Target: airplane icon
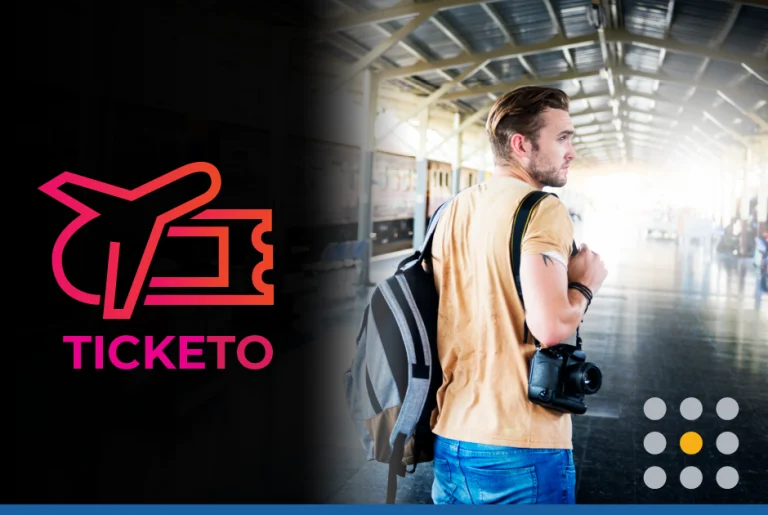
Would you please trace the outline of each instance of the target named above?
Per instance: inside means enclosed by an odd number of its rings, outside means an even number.
[[[40,190],[80,214],[62,232],[55,242],[52,254],[52,265],[55,279],[64,292],[73,299],[86,304],[97,305],[101,304],[101,295],[86,292],[73,285],[67,277],[63,265],[63,254],[67,244],[75,233],[101,214],[63,191],[61,186],[72,185],[128,202],[144,198],[192,174],[206,174],[210,180],[210,186],[204,192],[166,210],[156,217],[146,241],[138,266],[134,273],[124,305],[120,307],[115,305],[115,299],[121,242],[110,240],[103,312],[103,319],[130,319],[146,281],[147,275],[161,237],[167,225],[213,200],[221,189],[221,176],[216,167],[208,163],[198,162],[183,166],[131,190],[119,187],[69,172],[64,172],[41,186]],[[144,305],[271,305],[274,301],[274,286],[264,283],[262,274],[273,267],[273,247],[263,242],[261,236],[272,229],[271,210],[255,209],[208,209],[191,218],[197,220],[260,220],[251,236],[253,246],[263,254],[263,260],[255,266],[252,275],[253,286],[262,294],[256,295],[186,295],[182,294],[160,295],[146,295]],[[217,237],[219,242],[219,273],[217,277],[155,277],[150,280],[149,287],[228,287],[228,226],[195,227],[169,226],[168,236]]]

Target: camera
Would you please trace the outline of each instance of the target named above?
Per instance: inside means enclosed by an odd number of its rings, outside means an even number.
[[[593,363],[587,362],[585,353],[579,348],[568,344],[560,344],[549,347],[540,348],[534,353],[530,366],[528,396],[533,403],[562,412],[568,412],[576,414],[582,414],[586,412],[587,408],[583,401],[585,396],[595,394],[600,389],[602,382],[602,374],[599,368]]]

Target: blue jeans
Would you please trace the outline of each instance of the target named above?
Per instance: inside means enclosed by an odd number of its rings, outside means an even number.
[[[494,446],[447,439],[436,435],[434,451],[434,480],[432,490],[432,499],[435,504],[530,504],[534,503],[551,504],[574,504],[576,473],[571,449],[534,449]]]

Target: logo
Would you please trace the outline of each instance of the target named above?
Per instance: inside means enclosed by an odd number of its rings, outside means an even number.
[[[692,456],[697,455],[704,448],[704,440],[697,431],[686,431],[679,439],[680,450],[687,455]],[[696,489],[702,484],[704,475],[699,467],[691,465],[686,467],[680,473],[679,478],[681,485],[690,490]],[[689,421],[696,421],[703,414],[703,405],[696,397],[689,397],[682,401],[679,408],[680,416]],[[646,434],[643,444],[646,451],[652,455],[658,455],[664,452],[667,447],[667,439],[660,431],[654,431]],[[726,457],[735,453],[739,446],[738,436],[729,431],[724,431],[718,436],[715,443],[717,450]],[[722,489],[729,490],[735,487],[739,481],[738,471],[730,466],[723,466],[716,472],[715,481]],[[717,415],[721,420],[728,421],[732,420],[738,415],[739,409],[738,402],[728,396],[719,400],[715,409]],[[665,400],[654,396],[645,402],[643,409],[647,418],[654,421],[662,420],[667,410]],[[644,472],[644,482],[648,488],[655,490],[664,486],[667,479],[667,472],[659,466],[651,466]]]
[[[144,288],[224,288],[229,286],[229,227],[225,222],[235,220],[250,220],[255,223],[251,236],[251,245],[262,254],[262,261],[255,265],[250,275],[255,292],[246,294],[193,294],[187,293],[163,294],[149,293],[144,296],[143,304],[159,306],[204,305],[272,305],[274,301],[274,286],[264,282],[263,273],[273,268],[273,247],[262,241],[262,235],[272,230],[272,211],[263,209],[207,209],[188,219],[210,221],[211,225],[183,226],[184,216],[211,202],[221,189],[221,177],[217,168],[208,163],[199,162],[183,166],[131,190],[126,189],[69,172],[64,172],[40,187],[41,191],[75,211],[79,215],[65,227],[54,243],[52,255],[52,265],[54,276],[60,288],[70,297],[82,303],[93,305],[103,305],[103,319],[130,319]],[[207,174],[211,184],[205,192],[162,213],[155,220],[135,271],[123,306],[116,306],[116,288],[120,257],[121,241],[110,241],[104,294],[83,291],[71,283],[64,270],[63,257],[67,244],[78,231],[101,214],[63,191],[62,186],[69,184],[124,201],[133,202],[192,174]],[[214,277],[147,277],[157,247],[164,234],[168,237],[216,238],[218,242],[218,274]]]

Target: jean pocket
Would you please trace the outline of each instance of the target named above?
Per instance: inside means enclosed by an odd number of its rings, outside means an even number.
[[[432,488],[432,498],[434,504],[457,504],[454,494],[458,486],[453,483],[450,465],[446,460],[438,458],[434,458],[433,462],[434,476],[434,480]]]
[[[536,504],[538,487],[535,466],[516,468],[490,468],[462,467],[465,471],[473,500],[483,503],[492,504]]]

